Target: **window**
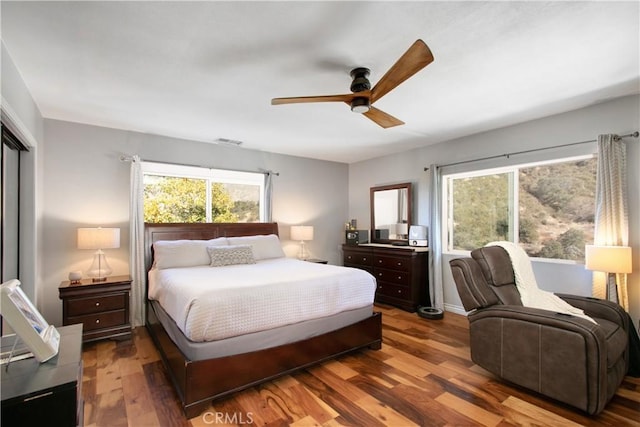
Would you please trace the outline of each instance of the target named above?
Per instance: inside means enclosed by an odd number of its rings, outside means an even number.
[[[184,222],[188,223],[207,222],[259,222],[264,220],[264,199],[265,195],[264,174],[155,163],[143,162],[142,166],[144,178],[144,222],[166,223],[171,222]]]
[[[447,221],[446,247],[450,251],[474,249],[494,240],[507,240],[520,244],[531,257],[547,258],[580,261],[584,260],[584,245],[593,241],[594,227],[596,172],[596,157],[589,156],[542,163],[525,165],[481,171],[447,175],[443,176],[444,193],[447,198],[444,208],[444,217]]]

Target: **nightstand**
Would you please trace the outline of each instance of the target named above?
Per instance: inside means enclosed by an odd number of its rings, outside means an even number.
[[[60,334],[59,353],[47,362],[39,363],[33,358],[13,361],[8,365],[2,365],[1,386],[1,424],[7,426],[65,426],[72,427],[83,426],[83,411],[84,405],[82,397],[82,329],[81,324],[57,328]],[[10,349],[16,336],[2,336],[2,350]]]
[[[329,262],[326,260],[318,259],[314,258],[310,258],[305,261],[310,262],[322,264],[326,264]]]
[[[79,323],[83,324],[83,343],[108,338],[126,339],[131,338],[131,331],[129,307],[129,297],[132,279],[129,275],[108,277],[104,282],[94,282],[90,279],[83,279],[77,284],[71,284],[69,280],[62,282],[59,288],[59,296],[63,303],[63,325],[69,325]]]

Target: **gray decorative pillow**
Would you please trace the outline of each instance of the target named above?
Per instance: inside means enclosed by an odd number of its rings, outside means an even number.
[[[253,255],[252,247],[249,245],[230,245],[228,246],[217,246],[207,247],[207,248],[211,261],[210,265],[214,267],[243,264],[255,264],[256,262]]]

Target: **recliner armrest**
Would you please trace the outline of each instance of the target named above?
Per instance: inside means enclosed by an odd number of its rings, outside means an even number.
[[[588,297],[568,294],[555,294],[568,303],[575,307],[583,310],[585,314],[591,317],[602,318],[614,322],[622,327],[625,331],[629,331],[628,318],[627,314],[621,306],[615,303],[610,301],[592,297]]]
[[[578,333],[584,335],[588,335],[593,339],[605,341],[605,337],[601,330],[592,322],[586,319],[568,314],[535,308],[522,306],[498,305],[479,310],[469,315],[470,324],[481,318],[493,317],[518,320]]]

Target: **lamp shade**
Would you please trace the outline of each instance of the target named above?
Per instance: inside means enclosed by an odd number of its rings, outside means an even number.
[[[632,273],[632,254],[631,247],[621,246],[608,246],[586,245],[585,250],[585,267],[590,270],[611,273]]]
[[[308,241],[313,240],[314,230],[313,226],[291,226],[291,239],[301,241]]]
[[[120,247],[120,228],[106,228],[99,227],[95,228],[77,228],[77,247],[80,249],[111,249]]]

